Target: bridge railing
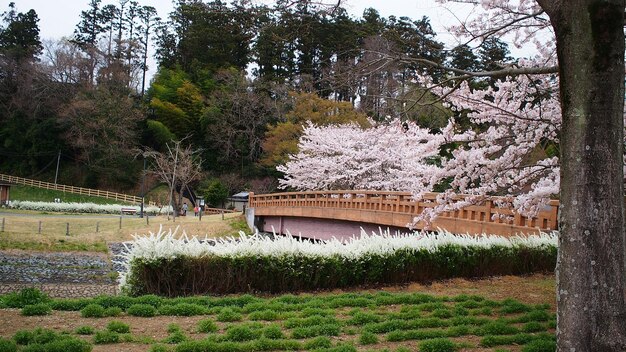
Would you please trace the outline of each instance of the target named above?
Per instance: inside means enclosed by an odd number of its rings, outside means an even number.
[[[327,208],[361,210],[387,213],[406,214],[414,217],[422,214],[425,209],[436,207],[438,193],[428,193],[420,200],[415,200],[411,194],[407,192],[358,191],[327,191],[305,192],[291,192],[257,195],[250,192],[249,199],[249,207],[255,208],[262,207],[282,207]],[[503,204],[504,198],[490,197],[489,199],[474,205],[467,206],[459,210],[441,213],[438,218],[507,225],[518,227],[538,228],[542,230],[554,230],[558,229],[557,215],[558,201],[552,199],[546,208],[540,211],[536,217],[530,218],[522,215],[509,208],[497,206]]]

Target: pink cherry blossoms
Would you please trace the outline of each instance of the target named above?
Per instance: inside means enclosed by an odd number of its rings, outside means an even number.
[[[472,91],[465,82],[458,89],[439,88],[438,94],[445,96],[451,109],[467,111],[472,128],[463,129],[453,119],[442,131],[435,133],[411,123],[402,123],[398,120],[365,129],[352,125],[320,127],[308,125],[299,144],[300,152],[285,165],[277,169],[286,175],[280,182],[281,187],[302,190],[337,189],[368,189],[410,191],[417,198],[445,184],[449,188],[438,197],[438,204],[418,220],[430,220],[441,212],[453,210],[485,200],[492,195],[504,196],[516,210],[526,215],[534,215],[559,189],[559,175],[558,158],[545,152],[557,149],[561,115],[557,94],[558,80],[548,77],[537,79],[527,75],[497,83],[495,88]],[[442,148],[454,146],[450,157],[443,157],[440,152]]]

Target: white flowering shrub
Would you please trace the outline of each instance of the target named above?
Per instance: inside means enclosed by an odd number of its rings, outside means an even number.
[[[335,239],[317,243],[290,236],[272,238],[258,234],[247,236],[242,233],[236,238],[202,240],[196,237],[176,236],[175,232],[160,232],[143,236],[134,235],[134,240],[128,244],[120,262],[126,266],[126,272],[121,275],[122,290],[131,294],[144,294],[149,293],[171,296],[255,291],[278,292],[417,281],[425,281],[453,277],[475,277],[489,275],[520,274],[538,271],[553,271],[556,261],[557,234],[553,233],[521,237],[455,235],[444,231],[433,233],[392,234],[382,231],[377,234],[363,234],[346,242]]]
[[[140,206],[134,206],[115,204],[76,203],[62,203],[46,202],[24,201],[15,200],[10,203],[10,207],[14,209],[39,211],[46,212],[84,213],[109,214],[120,214],[122,208],[134,208],[138,214]],[[171,210],[171,207],[144,206],[144,212],[154,215],[159,214],[164,214]]]

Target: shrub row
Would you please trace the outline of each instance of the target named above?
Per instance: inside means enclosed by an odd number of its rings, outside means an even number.
[[[194,238],[174,238],[172,234],[160,233],[146,237],[136,237],[131,249],[125,255],[129,263],[128,271],[123,277],[123,290],[131,295],[152,294],[164,296],[180,296],[250,292],[283,292],[430,281],[458,277],[471,278],[498,275],[514,275],[553,271],[556,263],[556,235],[505,238],[494,236],[459,236],[444,232],[434,234],[422,233],[391,236],[387,234],[364,236],[346,243],[334,240],[318,243],[305,242],[292,237],[279,237],[272,239],[256,235],[248,237],[243,236],[236,241],[222,240],[211,246]]]

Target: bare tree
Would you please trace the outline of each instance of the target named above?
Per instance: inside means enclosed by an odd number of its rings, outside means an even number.
[[[165,182],[168,186],[170,196],[169,201],[172,207],[174,220],[177,212],[182,204],[183,192],[190,184],[201,179],[203,176],[201,165],[201,160],[196,156],[198,151],[192,149],[192,145],[180,146],[184,140],[174,141],[167,144],[167,151],[163,153],[152,150],[144,152],[144,156],[153,160],[152,168],[147,173],[155,175],[162,181]],[[179,189],[177,199],[174,199],[174,193]]]

